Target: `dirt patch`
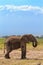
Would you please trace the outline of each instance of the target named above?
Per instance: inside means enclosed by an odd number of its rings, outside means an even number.
[[[39,50],[27,50],[27,51],[26,55],[27,59],[43,59],[43,50],[37,51]],[[21,51],[19,50],[15,50],[10,53],[10,57],[16,59],[20,59],[21,57]],[[0,59],[5,59],[4,56],[5,55],[3,51],[4,50],[0,50]]]

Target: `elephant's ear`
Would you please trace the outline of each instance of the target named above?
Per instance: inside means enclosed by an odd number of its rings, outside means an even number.
[[[27,37],[24,37],[24,35],[21,39],[21,43],[23,41],[25,43],[29,42],[28,41]]]

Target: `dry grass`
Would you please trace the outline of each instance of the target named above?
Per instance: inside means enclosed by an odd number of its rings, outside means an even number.
[[[11,59],[9,60],[5,59],[1,59],[0,61],[0,65],[39,65],[37,64],[41,63],[41,65],[43,65],[43,60],[29,60],[25,59],[27,60],[15,59]]]
[[[38,65],[38,64],[43,65],[43,39],[38,39],[38,46],[35,48],[32,47],[32,43],[27,44],[27,54],[26,55],[27,59],[22,60],[21,57],[21,53],[20,49],[12,51],[10,55],[11,59],[6,59],[5,60],[3,51],[4,45],[4,43],[5,39],[0,39],[1,43],[0,41],[0,65]],[[40,64],[40,63],[41,63],[42,64]]]

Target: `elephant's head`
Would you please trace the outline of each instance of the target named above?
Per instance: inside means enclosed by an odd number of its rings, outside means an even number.
[[[37,41],[35,37],[31,34],[27,36],[29,41],[32,42],[33,47],[37,47]]]
[[[23,35],[22,38],[22,39],[24,43],[32,42],[33,47],[36,47],[37,45],[37,41],[35,37],[31,34],[27,35]]]

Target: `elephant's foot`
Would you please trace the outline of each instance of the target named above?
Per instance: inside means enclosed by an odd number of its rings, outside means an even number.
[[[22,58],[21,56],[21,59],[25,59],[27,58],[23,56]]]
[[[21,55],[21,59],[26,59],[26,52],[23,51]]]
[[[5,56],[6,59],[10,59],[9,55],[7,53]]]

